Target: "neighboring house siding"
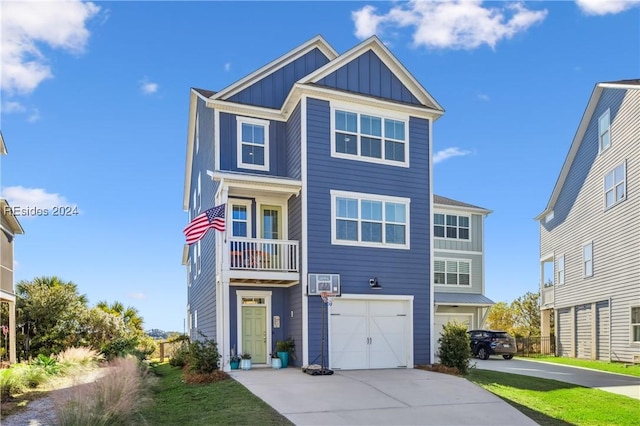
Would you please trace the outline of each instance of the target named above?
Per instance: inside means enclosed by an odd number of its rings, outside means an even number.
[[[292,113],[286,125],[287,157],[286,156],[287,171],[286,175],[293,179],[301,180],[301,108],[299,103]]]
[[[197,312],[197,329],[192,321],[191,338],[203,339],[200,333],[211,339],[216,339],[216,303],[215,280],[215,261],[216,251],[215,242],[217,232],[211,230],[201,239],[201,254],[200,259],[201,271],[197,276],[192,263],[191,278],[191,285],[188,289],[188,301],[191,317]],[[213,169],[214,153],[213,154],[214,114],[212,109],[206,108],[204,101],[199,98],[197,102],[199,131],[199,147],[197,151],[194,143],[190,198],[193,198],[193,192],[197,185],[198,177],[200,173],[201,183],[201,212],[214,206],[215,185],[206,172]],[[197,242],[189,247],[189,260],[191,263],[195,255]],[[194,200],[192,200],[189,207],[192,212],[192,218],[199,212],[193,213]]]
[[[0,251],[1,255],[0,260],[0,289],[10,294],[14,294],[13,277],[13,266],[14,262],[13,255],[13,244],[14,236],[3,229],[0,232]],[[5,228],[9,230],[9,227],[2,217],[2,223]]]
[[[288,319],[288,333],[285,337],[291,336],[296,341],[296,347],[297,359],[292,365],[301,365],[303,349],[302,332],[303,325],[302,320],[302,285],[299,283],[287,289],[289,298],[289,306],[290,310],[289,315],[284,314]],[[294,240],[300,242],[302,241],[301,208],[301,197],[295,196],[289,199],[288,205],[289,211],[288,234],[290,240]],[[304,254],[300,251],[300,260]]]
[[[429,239],[431,218],[429,186],[429,124],[427,120],[410,117],[408,130],[411,162],[411,168],[405,168],[330,157],[330,102],[309,98],[307,106],[307,134],[308,262],[309,273],[337,273],[341,275],[342,293],[371,294],[368,282],[371,277],[377,277],[383,287],[375,295],[414,295],[414,333],[413,339],[414,362],[418,364],[430,362],[430,327],[415,324],[429,324],[431,305],[429,287],[430,266],[431,262]],[[410,198],[410,250],[331,245],[331,190],[349,191]],[[313,362],[320,354],[321,330],[320,323],[322,303],[319,297],[310,297],[308,301],[309,315],[309,361]]]
[[[413,95],[381,60],[376,54],[371,51],[367,51],[357,58],[330,74],[318,81],[319,85],[396,101],[418,105],[422,103]]]
[[[434,206],[435,213],[450,214],[461,216],[470,216],[470,223],[471,227],[470,232],[470,241],[456,239],[438,238],[434,238],[434,249],[465,251],[471,251],[482,252],[483,248],[483,231],[482,227],[483,223],[483,216],[478,214],[471,214],[463,212],[457,212],[445,210],[438,210],[438,206]]]
[[[228,98],[229,101],[269,108],[280,108],[296,81],[302,78],[324,65],[330,60],[317,48],[316,48],[292,62],[272,73],[247,88]]]
[[[260,174],[276,176],[287,176],[287,152],[286,147],[287,127],[285,122],[271,120],[269,126],[269,170],[267,171],[244,169],[246,168],[238,168],[237,141],[237,117],[244,117],[232,114],[221,112],[219,121],[220,129],[220,151],[226,154],[220,157],[220,169],[223,171],[241,171],[256,174]]]
[[[435,292],[466,293],[483,294],[483,262],[481,254],[456,253],[448,252],[440,252],[434,248],[434,260],[471,260],[471,278],[470,276],[471,286],[453,285],[434,285]]]
[[[554,208],[554,219],[547,223],[542,222],[540,229],[540,255],[544,256],[550,253],[565,256],[565,285],[555,285],[555,307],[560,308],[598,302],[610,301],[612,359],[630,361],[633,354],[639,354],[640,344],[630,343],[630,307],[640,305],[640,152],[637,146],[640,135],[640,121],[637,116],[640,109],[640,90],[604,89],[593,114]],[[604,203],[604,175],[626,160],[626,200],[606,210]],[[610,107],[611,137],[611,146],[600,155],[598,147],[598,118]],[[593,242],[593,277],[583,277],[582,248],[586,242]]]

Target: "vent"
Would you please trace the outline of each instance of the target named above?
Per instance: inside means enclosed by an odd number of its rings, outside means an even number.
[[[636,364],[640,364],[640,355],[635,355],[634,353],[633,358],[633,363]]]

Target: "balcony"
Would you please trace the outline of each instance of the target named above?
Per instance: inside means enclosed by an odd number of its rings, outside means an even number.
[[[231,283],[282,285],[286,286],[296,284],[299,280],[299,241],[245,238],[231,238],[227,241],[229,253],[229,275]]]
[[[554,286],[544,286],[542,287],[541,296],[541,307],[544,308],[552,308],[554,304]]]

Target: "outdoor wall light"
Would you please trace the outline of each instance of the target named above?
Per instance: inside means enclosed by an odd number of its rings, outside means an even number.
[[[375,278],[370,278],[369,281],[370,287],[377,290],[382,288],[381,284],[379,283],[377,277],[373,277]]]

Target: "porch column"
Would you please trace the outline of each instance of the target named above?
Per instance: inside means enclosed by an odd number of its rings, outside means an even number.
[[[8,301],[9,307],[9,361],[13,364],[17,362],[16,353],[16,324],[15,301]]]

